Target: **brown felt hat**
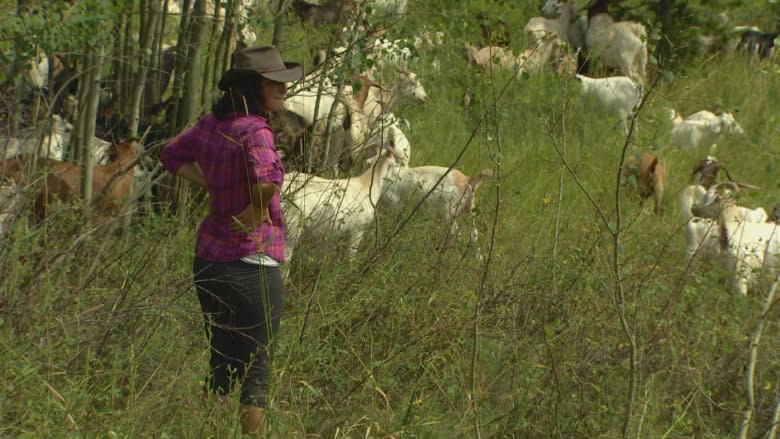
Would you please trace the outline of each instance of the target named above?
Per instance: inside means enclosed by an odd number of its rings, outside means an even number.
[[[219,83],[219,89],[226,90],[230,84],[243,77],[247,73],[255,73],[268,79],[278,82],[291,82],[301,79],[303,72],[302,66],[298,63],[284,62],[277,48],[273,46],[259,46],[255,47],[250,47],[236,51],[232,56],[230,69],[224,73]]]

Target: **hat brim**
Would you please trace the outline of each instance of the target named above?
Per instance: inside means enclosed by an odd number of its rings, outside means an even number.
[[[298,63],[285,62],[286,69],[272,72],[258,72],[262,76],[268,79],[278,82],[291,82],[299,80],[302,78],[303,74],[302,66]]]

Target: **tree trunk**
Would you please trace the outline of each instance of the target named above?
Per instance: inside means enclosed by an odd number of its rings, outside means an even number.
[[[200,85],[202,81],[203,65],[201,52],[208,29],[209,21],[206,16],[206,5],[205,0],[195,0],[193,13],[188,28],[188,43],[186,54],[186,67],[178,71],[184,72],[180,105],[179,111],[177,132],[196,118],[201,110],[202,95]],[[190,205],[191,191],[189,185],[182,184],[178,178],[177,183],[177,207],[180,213],[185,213],[179,217],[184,219],[186,215],[184,207]]]
[[[203,72],[201,97],[200,102],[201,108],[211,102],[213,86],[213,79],[216,75],[215,70],[218,53],[217,51],[220,45],[221,37],[225,29],[229,29],[229,17],[236,15],[234,9],[238,3],[236,0],[228,0],[224,5],[225,16],[221,17],[218,10],[215,14],[211,21],[211,27],[208,33],[207,43]],[[220,29],[220,22],[222,26]]]
[[[87,206],[91,203],[92,195],[92,185],[94,158],[90,144],[95,133],[96,122],[100,91],[101,70],[103,59],[103,48],[87,49],[85,56],[88,75],[87,87],[88,87],[86,111],[79,115],[79,122],[83,124],[85,136],[81,141],[79,147],[83,153],[80,160],[81,172],[81,193],[82,199]]]
[[[658,41],[658,45],[656,49],[656,55],[660,63],[667,64],[672,55],[673,45],[670,37],[675,35],[676,23],[675,16],[677,7],[676,0],[658,0],[654,11],[660,24],[663,37]]]
[[[219,43],[215,50],[215,57],[211,77],[210,91],[214,90],[222,73],[229,68],[231,56],[236,46],[237,24],[237,19],[238,9],[240,5],[238,0],[230,0],[226,9],[226,13],[225,22],[219,39]]]
[[[289,5],[289,0],[279,0],[274,20],[274,27],[272,36],[272,40],[271,44],[278,47],[280,42],[283,28],[283,20],[284,14],[286,10]]]
[[[196,118],[201,108],[201,102],[202,98],[200,86],[203,75],[203,70],[202,49],[208,30],[209,21],[206,16],[206,0],[195,0],[192,20],[190,44],[188,48],[187,58],[189,62],[186,71],[182,100],[181,116],[181,123],[184,125],[188,124]]]
[[[170,107],[168,116],[170,120],[169,127],[169,136],[175,136],[183,126],[180,115],[181,113],[180,108],[182,104],[182,98],[187,69],[189,64],[188,59],[188,49],[192,35],[189,21],[191,0],[183,0],[181,3],[181,14],[180,27],[181,31],[178,37],[176,49],[176,60],[174,68],[173,83],[173,88],[171,98],[173,103]]]
[[[132,91],[132,99],[130,103],[131,112],[129,120],[128,137],[137,137],[140,121],[142,108],[143,96],[149,65],[153,63],[153,45],[157,34],[158,22],[160,18],[161,12],[159,0],[150,0],[148,3],[148,11],[146,23],[147,29],[142,30],[141,34],[144,38],[139,49],[140,56],[141,61],[134,79]]]
[[[9,112],[9,127],[13,132],[18,128],[21,120],[20,115],[23,109],[21,103],[24,98],[23,94],[25,89],[27,88],[24,84],[24,64],[19,61],[21,51],[19,47],[19,42],[15,40],[14,45],[15,49],[14,53],[16,54],[14,61],[11,65],[9,77],[14,81],[12,107],[16,110]],[[29,14],[31,7],[29,0],[17,0],[16,16],[19,17]]]

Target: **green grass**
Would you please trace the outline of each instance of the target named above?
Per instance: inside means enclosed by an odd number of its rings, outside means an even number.
[[[619,317],[622,312],[635,343],[635,391],[629,438],[735,437],[746,404],[743,373],[748,359],[749,338],[760,312],[766,286],[743,298],[729,288],[727,274],[711,261],[686,272],[677,197],[704,151],[680,152],[668,146],[666,107],[687,113],[720,105],[733,111],[747,134],[719,140],[717,156],[737,179],[765,189],[747,192],[739,201],[750,207],[775,205],[778,185],[777,105],[780,83],[776,70],[748,67],[741,58],[728,56],[696,61],[653,90],[638,118],[638,129],[626,152],[653,150],[670,169],[664,216],[654,216],[650,204],[641,209],[628,186],[620,186],[621,234],[618,250],[609,229],[616,225],[616,179],[624,139],[616,121],[588,107],[581,113],[575,81],[548,75],[513,81],[505,74],[490,79],[464,66],[458,50],[463,41],[453,40],[435,52],[443,67],[440,73],[419,65],[431,102],[402,112],[411,122],[412,165],[454,163],[467,174],[495,166],[499,175],[479,188],[477,218],[486,265],[477,264],[464,234],[442,246],[444,227],[431,218],[416,214],[396,235],[389,234],[409,213],[381,212],[356,261],[350,263],[328,243],[308,241],[293,262],[271,381],[271,424],[277,437],[476,437],[478,428],[482,437],[621,437],[629,398],[631,345]],[[8,250],[0,268],[0,292],[8,301],[0,314],[0,437],[239,437],[235,396],[228,412],[201,400],[201,383],[207,368],[207,348],[190,270],[195,231],[203,211],[181,218],[150,213],[136,218],[124,233],[89,233],[81,219],[60,215],[41,228],[20,226],[1,243]],[[777,313],[773,309],[759,348],[753,437],[769,427],[778,395]],[[461,105],[465,91],[476,97],[471,109]],[[614,272],[613,255],[619,255],[620,290]],[[458,19],[440,22],[456,28]]]

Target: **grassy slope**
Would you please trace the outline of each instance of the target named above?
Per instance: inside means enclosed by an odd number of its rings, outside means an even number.
[[[480,188],[478,221],[483,249],[491,249],[484,278],[463,238],[440,252],[441,226],[418,216],[394,237],[387,232],[399,222],[392,212],[383,212],[364,255],[352,266],[313,242],[307,247],[311,256],[294,262],[272,381],[273,427],[281,436],[378,437],[404,432],[405,437],[473,437],[478,424],[482,434],[499,437],[615,437],[621,434],[628,388],[629,342],[618,318],[611,237],[574,176],[613,225],[615,180],[623,139],[611,120],[593,110],[579,112],[575,84],[549,75],[512,83],[498,102],[494,98],[509,78],[485,78],[464,67],[458,50],[463,40],[436,51],[443,68],[438,74],[419,66],[432,101],[405,114],[411,122],[412,164],[450,164],[466,148],[458,167],[469,173],[499,163],[500,176]],[[81,222],[62,216],[33,231],[18,230],[10,242],[13,252],[3,265],[0,286],[9,303],[0,318],[0,433],[14,437],[112,436],[134,437],[232,437],[236,427],[235,410],[210,416],[220,408],[200,402],[200,382],[208,359],[197,302],[190,288],[190,255],[197,218],[143,217],[125,234],[79,242]],[[778,74],[746,67],[741,59],[725,57],[696,63],[655,89],[641,113],[636,141],[627,153],[654,148],[671,169],[665,215],[659,219],[625,193],[621,199],[623,233],[619,252],[625,310],[638,344],[638,385],[631,435],[637,437],[732,437],[745,404],[742,370],[747,359],[747,337],[760,310],[762,292],[745,299],[728,290],[725,275],[711,263],[684,274],[677,195],[704,151],[680,152],[667,147],[665,108],[674,107],[686,114],[719,103],[734,111],[748,135],[719,141],[718,156],[738,179],[767,188],[746,194],[742,204],[769,207],[776,201]],[[755,433],[768,426],[778,386],[777,331],[771,324],[760,345]],[[462,17],[423,17],[465,40],[474,30],[458,27]],[[460,100],[467,89],[477,97],[476,106],[464,111]],[[523,22],[529,11],[506,10],[506,21]],[[565,170],[554,148],[560,147],[574,174]],[[290,42],[289,51],[306,51]]]

